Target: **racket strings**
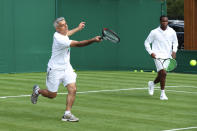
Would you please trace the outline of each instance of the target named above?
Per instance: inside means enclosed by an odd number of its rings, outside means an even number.
[[[109,40],[115,43],[116,43],[120,40],[116,39],[118,38],[106,36],[104,38],[105,40]]]
[[[171,71],[175,69],[177,65],[177,63],[175,59],[158,59],[162,64],[163,68],[167,71]]]
[[[170,71],[174,70],[175,69],[177,65],[176,60],[170,59],[170,60],[167,70]]]
[[[117,43],[120,41],[119,37],[114,33],[108,30],[104,30],[103,33],[105,41],[106,40],[108,40],[112,42]]]

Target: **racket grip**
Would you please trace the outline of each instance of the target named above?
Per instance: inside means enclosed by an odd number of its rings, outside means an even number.
[[[102,41],[104,36],[103,37],[103,34],[100,38]]]

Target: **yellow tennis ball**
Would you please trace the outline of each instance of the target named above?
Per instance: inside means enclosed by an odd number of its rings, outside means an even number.
[[[153,73],[155,73],[154,69],[152,72]]]
[[[142,70],[140,70],[140,72],[145,72]]]
[[[137,72],[137,70],[134,70],[134,72]]]
[[[191,66],[196,66],[197,63],[196,60],[191,60],[190,63]]]

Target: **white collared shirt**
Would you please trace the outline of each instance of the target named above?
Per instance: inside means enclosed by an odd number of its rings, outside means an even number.
[[[52,69],[63,70],[72,68],[72,66],[70,64],[70,45],[72,41],[71,39],[70,41],[68,36],[65,36],[57,32],[55,32],[53,37],[52,54],[52,55],[48,63],[48,67]]]
[[[163,58],[163,59],[167,58],[171,58],[172,51],[177,52],[178,42],[177,38],[176,33],[172,28],[168,26],[166,30],[163,30],[159,27],[151,31],[149,35],[145,41],[144,43],[145,47],[145,48],[150,55],[153,53],[155,53],[157,58]],[[152,49],[150,45],[150,44],[152,43]]]

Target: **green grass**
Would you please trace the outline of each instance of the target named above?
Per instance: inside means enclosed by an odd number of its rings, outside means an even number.
[[[167,77],[166,89],[166,93],[169,99],[168,101],[163,101],[159,100],[160,93],[159,89],[155,90],[154,96],[149,96],[147,90],[148,89],[120,90],[117,89],[139,88],[143,88],[147,87],[147,81],[155,79],[156,73],[145,72],[143,73],[137,72],[137,73],[126,71],[78,71],[77,84],[78,92],[106,90],[113,90],[110,91],[82,93],[78,93],[73,108],[72,113],[79,117],[80,121],[76,123],[62,122],[61,119],[65,109],[66,95],[60,94],[54,99],[48,99],[40,96],[37,104],[35,105],[31,104],[30,97],[19,97],[0,99],[0,131],[60,131],[64,130],[71,131],[160,131],[170,129],[190,127],[197,127],[197,75],[193,74],[183,74],[169,73]],[[30,95],[32,92],[32,86],[35,84],[39,84],[41,88],[45,88],[45,77],[46,73],[22,73],[20,74],[0,74],[0,97],[7,96]],[[58,92],[61,93],[67,93],[67,90],[61,85]],[[193,131],[197,129],[191,129],[188,131]],[[175,87],[168,87],[170,86],[177,86]]]

